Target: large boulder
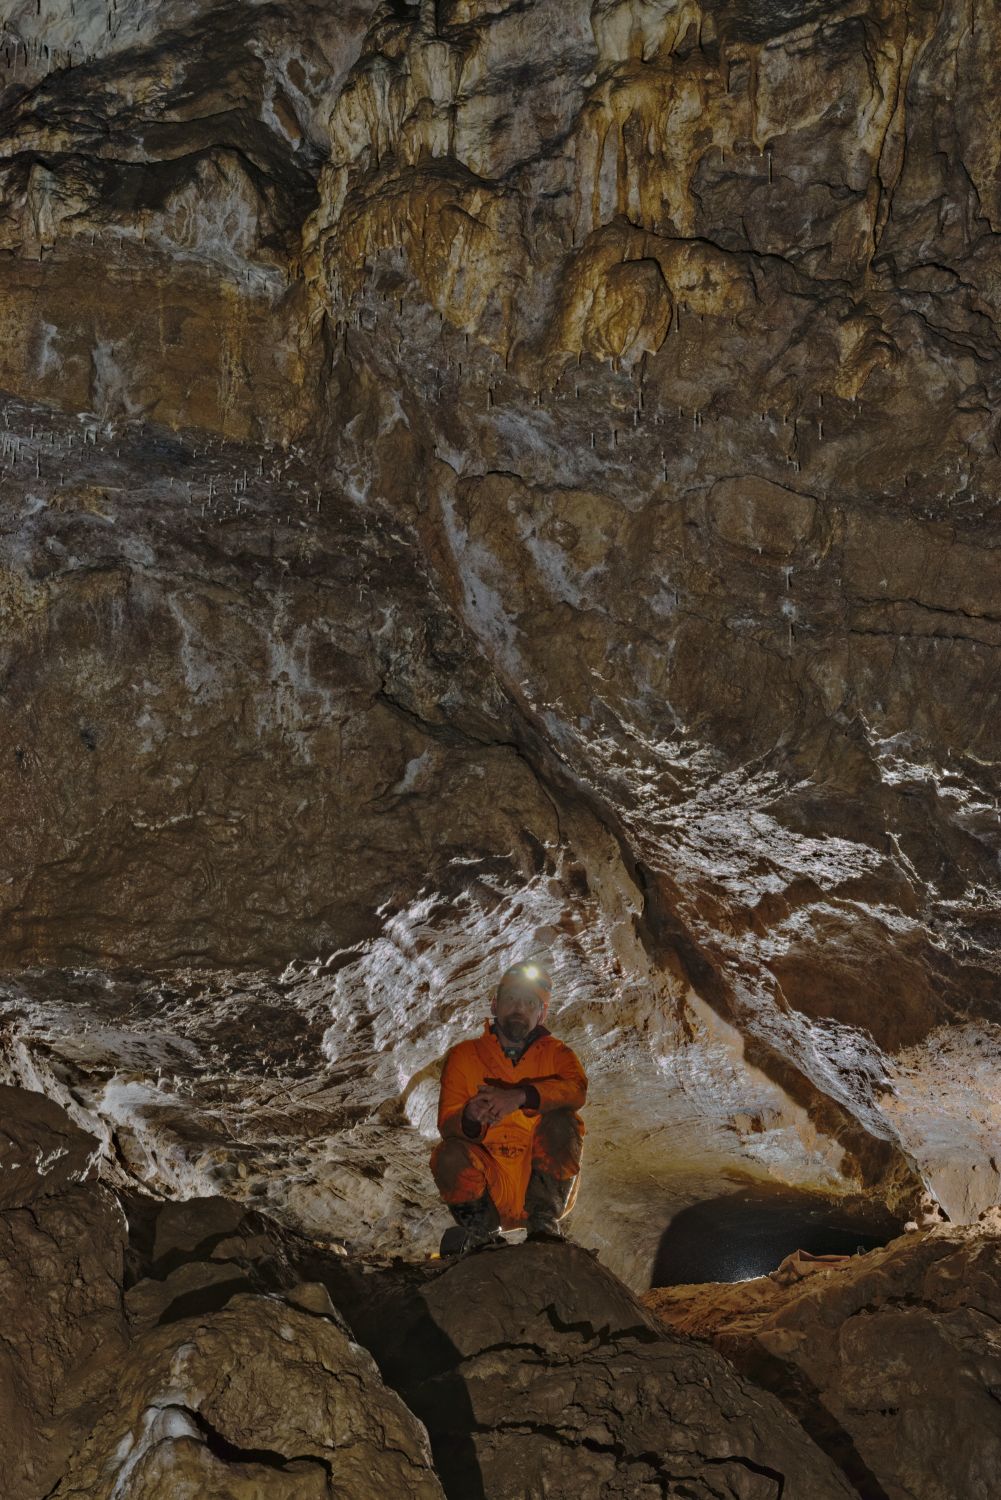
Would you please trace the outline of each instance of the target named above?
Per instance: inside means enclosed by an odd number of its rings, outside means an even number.
[[[864,1495],[921,1500],[958,1500],[995,1495],[1001,1466],[1001,1430],[997,1405],[1001,1382],[1001,1240],[995,1227],[946,1225],[900,1237],[881,1249],[805,1275],[791,1261],[771,1276],[729,1285],[673,1286],[652,1291],[643,1298],[668,1329],[713,1344],[754,1381],[776,1392]]]
[[[426,1424],[445,1489],[456,1500],[522,1500],[529,1495],[555,1500],[650,1500],[670,1493],[698,1500],[839,1500],[855,1493],[777,1400],[749,1384],[712,1350],[667,1335],[621,1283],[586,1251],[570,1245],[534,1243],[491,1250],[447,1264],[393,1268],[353,1277],[347,1269],[335,1295],[361,1340],[375,1352],[384,1376]]]
[[[158,1325],[137,1339],[117,1370],[102,1417],[52,1493],[54,1500],[108,1500],[161,1500],[165,1497],[196,1496],[201,1500],[322,1500],[332,1495],[372,1500],[400,1494],[418,1500],[441,1500],[443,1492],[431,1466],[427,1435],[396,1395],[383,1386],[373,1360],[331,1318],[301,1310],[272,1297],[240,1294],[217,1312]]]

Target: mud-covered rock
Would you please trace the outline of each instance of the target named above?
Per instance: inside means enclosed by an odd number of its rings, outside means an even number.
[[[915,1500],[959,1500],[992,1493],[1001,1460],[1001,1429],[996,1416],[1001,1383],[1001,1242],[995,1221],[965,1228],[948,1225],[905,1235],[883,1248],[791,1281],[766,1277],[733,1285],[674,1286],[649,1292],[643,1299],[668,1330],[713,1344],[755,1383],[775,1392],[863,1495],[913,1496]]]
[[[427,1270],[401,1267],[360,1277],[348,1268],[336,1296],[359,1338],[375,1352],[384,1376],[428,1427],[439,1472],[449,1495],[468,1500],[516,1500],[534,1493],[577,1500],[681,1494],[749,1500],[832,1500],[854,1492],[778,1403],[737,1376],[726,1362],[696,1344],[663,1336],[648,1312],[592,1255],[576,1246],[535,1243],[485,1251]]]

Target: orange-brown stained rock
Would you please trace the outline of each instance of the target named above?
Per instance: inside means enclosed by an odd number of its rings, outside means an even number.
[[[995,1414],[1001,1355],[996,1334],[1001,1301],[1001,1245],[995,1222],[963,1228],[948,1225],[904,1236],[885,1247],[786,1285],[765,1277],[740,1283],[660,1288],[642,1298],[670,1331],[711,1343],[751,1379],[775,1392],[862,1494],[909,1494],[920,1500],[991,1493],[1001,1454],[1001,1432]]]

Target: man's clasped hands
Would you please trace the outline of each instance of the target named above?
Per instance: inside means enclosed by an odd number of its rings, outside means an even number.
[[[522,1108],[526,1101],[526,1091],[521,1087],[509,1088],[483,1083],[466,1105],[466,1111],[471,1119],[486,1127],[496,1124],[507,1116]]]

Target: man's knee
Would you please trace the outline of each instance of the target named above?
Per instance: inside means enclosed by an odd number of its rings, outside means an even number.
[[[486,1188],[486,1180],[478,1149],[474,1144],[455,1138],[449,1138],[441,1143],[432,1154],[431,1167],[433,1176],[442,1198],[447,1203],[474,1201],[482,1195]]]
[[[533,1138],[533,1164],[557,1177],[563,1178],[575,1176],[580,1166],[584,1128],[579,1116],[572,1108],[550,1110],[541,1116]]]

